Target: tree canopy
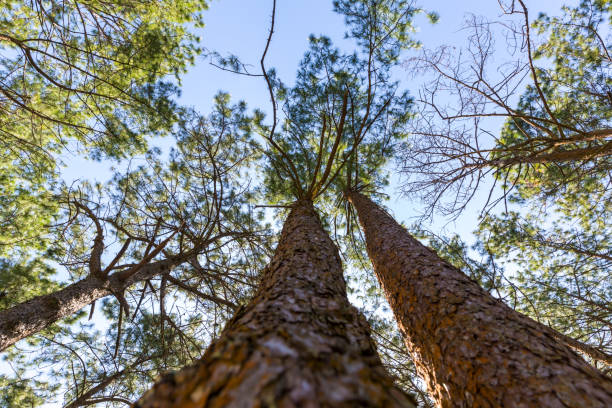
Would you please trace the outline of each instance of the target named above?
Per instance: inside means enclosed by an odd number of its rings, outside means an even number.
[[[418,195],[427,202],[429,214],[438,211],[458,215],[480,190],[489,189],[482,212],[475,251],[488,259],[488,275],[496,277],[500,298],[512,294],[513,302],[521,311],[583,342],[594,345],[609,354],[610,250],[610,224],[606,215],[610,210],[610,88],[611,84],[608,28],[612,17],[610,1],[582,1],[575,7],[565,6],[555,17],[543,14],[533,18],[525,1],[502,3],[503,22],[474,17],[468,20],[469,44],[462,52],[453,53],[450,49],[426,50],[412,61],[413,66],[431,73],[434,79],[423,87],[418,105],[421,112],[413,123],[412,134],[398,158],[405,179],[404,193]],[[496,32],[500,28],[506,36],[513,59],[500,63]],[[490,127],[500,124],[490,118],[501,118],[506,120],[497,132]]]
[[[474,16],[467,19],[468,41],[463,48],[442,47],[433,50],[416,35],[416,23],[423,14],[435,23],[439,17],[410,0],[334,0],[332,9],[345,20],[345,39],[341,41],[322,34],[311,36],[294,78],[282,78],[272,66],[278,2],[270,1],[272,12],[258,63],[259,73],[240,57],[207,50],[219,68],[265,83],[269,106],[250,106],[219,90],[208,113],[180,105],[182,78],[206,51],[198,42],[208,3],[200,0],[148,2],[132,1],[8,1],[0,11],[0,304],[0,338],[11,332],[0,373],[0,406],[37,406],[52,400],[69,407],[129,405],[148,389],[160,374],[194,363],[218,336],[226,322],[249,302],[278,238],[274,226],[295,200],[311,200],[341,252],[352,301],[366,314],[385,366],[422,407],[433,406],[376,282],[354,211],[345,196],[348,191],[367,192],[382,204],[392,195],[402,196],[401,206],[421,205],[425,216],[453,221],[471,210],[481,212],[473,237],[435,232],[424,216],[410,227],[414,235],[504,303],[559,332],[559,338],[608,375],[612,373],[611,205],[612,87],[609,28],[612,21],[612,0],[582,0],[555,13],[535,15],[534,6],[523,0],[500,1],[500,21]],[[79,156],[115,165],[105,183],[84,178],[67,183],[62,174],[62,165]],[[420,89],[407,79],[408,75],[425,78]],[[499,51],[511,51],[500,64]]]

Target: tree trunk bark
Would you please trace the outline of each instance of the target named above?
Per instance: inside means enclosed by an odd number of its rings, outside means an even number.
[[[73,314],[96,300],[114,293],[120,293],[135,282],[146,280],[169,271],[172,266],[180,262],[173,260],[164,260],[145,265],[132,275],[124,279],[117,275],[113,275],[106,277],[89,276],[62,289],[50,294],[39,296],[4,310],[0,311],[0,352],[4,350],[19,340],[39,332],[57,321]]]
[[[432,396],[440,407],[612,407],[612,381],[587,363],[564,344],[556,340],[552,330],[515,311],[490,295],[464,274],[441,259],[434,252],[417,241],[382,209],[362,194],[350,192],[348,198],[356,210],[365,235],[367,249],[376,273],[397,320],[409,351]]]
[[[412,400],[395,386],[382,366],[369,332],[369,327],[364,318],[348,301],[341,263],[337,249],[323,228],[311,202],[299,200],[293,207],[284,227],[274,257],[263,272],[261,283],[254,297],[248,305],[240,309],[228,323],[221,335],[208,349],[199,362],[176,373],[165,376],[134,405],[141,408],[198,407],[356,407],[414,407]]]

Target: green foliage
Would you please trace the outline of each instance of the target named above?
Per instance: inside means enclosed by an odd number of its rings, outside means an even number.
[[[551,128],[560,146],[549,151],[553,154],[588,148],[602,153],[585,157],[509,167],[499,173],[498,178],[514,183],[515,187],[508,200],[523,207],[522,211],[486,216],[478,232],[489,251],[497,258],[518,265],[515,281],[522,292],[520,310],[572,337],[610,351],[610,308],[612,293],[608,275],[612,262],[609,251],[612,237],[612,225],[609,221],[612,199],[610,189],[611,155],[604,148],[610,142],[612,113],[609,108],[612,84],[609,38],[605,37],[605,29],[612,21],[612,2],[584,0],[575,8],[563,7],[561,17],[540,16],[532,26],[545,39],[533,53],[542,66],[536,72],[544,100],[534,85],[528,87],[519,103],[518,110],[541,121],[508,121],[498,146],[507,149],[549,137],[547,133]],[[599,137],[589,137],[598,129],[605,130]]]
[[[420,10],[412,8],[404,1],[335,1],[335,10],[344,15],[349,29],[346,35],[355,41],[358,50],[353,53],[345,53],[334,47],[329,38],[311,36],[308,50],[301,61],[294,86],[290,90],[274,77],[276,96],[284,114],[279,131],[269,136],[270,128],[263,124],[263,114],[256,115],[255,122],[260,134],[273,140],[267,154],[268,160],[264,169],[265,195],[270,203],[288,202],[300,196],[313,198],[324,197],[323,202],[330,203],[348,187],[358,183],[378,188],[388,184],[382,167],[393,153],[395,143],[405,135],[405,126],[410,116],[411,101],[406,92],[399,91],[399,84],[391,78],[392,68],[397,65],[402,50],[417,45],[409,39],[412,16]]]
[[[0,39],[4,52],[0,62],[3,79],[0,85],[5,101],[2,109],[3,119],[9,115],[23,119],[20,124],[27,129],[29,123],[44,127],[44,133],[27,136],[28,132],[9,130],[4,131],[2,141],[11,137],[34,146],[22,146],[23,150],[33,152],[35,146],[46,151],[50,142],[63,142],[72,137],[105,153],[123,157],[143,147],[142,132],[166,126],[172,106],[167,97],[175,91],[170,85],[157,82],[166,76],[182,74],[200,51],[197,45],[198,38],[187,30],[190,25],[202,26],[201,11],[207,7],[203,0],[191,0],[155,3],[126,0],[110,4],[98,1],[75,2],[58,5],[53,2],[25,2],[12,0],[4,4],[0,17],[4,31]],[[3,127],[15,123],[3,120]],[[122,148],[113,145],[122,144]]]
[[[44,384],[34,379],[24,379],[0,375],[0,401],[0,405],[4,407],[35,407],[41,405],[45,402],[44,394],[40,396],[40,386],[48,387]]]
[[[176,107],[172,99],[179,89],[170,82],[164,82],[170,74],[179,79],[200,51],[197,37],[189,31],[190,26],[202,26],[201,12],[207,7],[203,0],[148,2],[125,0],[118,2],[89,1],[62,3],[47,1],[38,2],[10,0],[0,9],[0,25],[4,28],[0,38],[0,223],[0,255],[6,255],[7,247],[23,247],[25,251],[41,249],[45,245],[38,235],[39,230],[50,224],[58,209],[51,194],[61,166],[60,153],[84,153],[99,161],[102,157],[124,158],[146,151],[147,137],[166,133],[176,120]]]
[[[609,108],[611,102],[612,76],[609,37],[606,41],[605,27],[612,21],[612,3],[608,1],[583,0],[577,8],[563,7],[561,17],[540,16],[533,24],[534,31],[542,41],[533,53],[537,81],[529,85],[518,103],[517,111],[529,118],[528,120],[514,119],[508,121],[498,142],[499,157],[509,150],[524,150],[533,156],[548,154],[552,159],[539,163],[518,163],[499,172],[498,178],[506,180],[506,188],[513,182],[519,190],[518,196],[527,198],[537,196],[543,200],[552,200],[573,194],[578,190],[597,194],[604,193],[600,200],[608,199],[605,193],[611,167],[609,147],[612,124],[612,113]]]
[[[479,234],[488,251],[501,261],[512,263],[517,270],[512,279],[519,291],[517,308],[521,311],[567,335],[593,345],[609,353],[612,348],[610,341],[610,331],[612,295],[612,286],[609,280],[609,271],[612,266],[612,258],[609,253],[611,232],[610,225],[601,218],[594,218],[592,227],[584,228],[571,216],[561,214],[544,226],[542,214],[532,213],[521,216],[517,213],[513,212],[504,215],[487,217],[480,227]]]
[[[0,259],[0,301],[0,309],[4,309],[28,300],[36,296],[48,293],[59,288],[58,284],[53,278],[57,272],[46,261],[44,257],[20,263],[14,263],[4,259]]]

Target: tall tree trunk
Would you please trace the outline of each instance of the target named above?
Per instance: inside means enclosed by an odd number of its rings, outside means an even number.
[[[169,271],[174,264],[181,263],[175,260],[163,260],[142,266],[134,274],[124,278],[119,273],[106,277],[89,276],[62,289],[50,294],[39,296],[4,310],[0,311],[0,351],[4,350],[17,341],[36,333],[44,329],[62,318],[70,316],[96,300],[115,293],[121,294],[126,288],[136,282],[146,280]]]
[[[422,245],[384,211],[364,195],[352,192],[347,195],[356,210],[365,235],[367,249],[376,273],[397,320],[409,351],[414,359],[418,371],[427,384],[432,396],[440,407],[612,407],[612,381],[587,363],[564,344],[556,340],[552,330],[515,311],[491,296],[467,276],[438,257],[435,252]]]
[[[412,400],[395,386],[382,366],[369,333],[369,327],[364,318],[348,301],[341,263],[337,249],[323,228],[311,202],[299,201],[294,206],[284,226],[274,257],[263,272],[260,286],[251,302],[236,313],[217,340],[211,345],[199,362],[176,373],[165,376],[134,405],[138,407],[157,408],[180,407],[252,407],[267,406],[290,407],[414,407]]]

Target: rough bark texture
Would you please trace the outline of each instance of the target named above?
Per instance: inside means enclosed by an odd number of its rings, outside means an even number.
[[[122,293],[124,289],[135,283],[169,271],[174,261],[160,261],[143,266],[135,274],[124,279],[114,275],[103,277],[90,276],[51,294],[39,296],[4,310],[0,311],[0,352],[19,340],[38,332],[59,320],[75,313],[96,300],[114,293]]]
[[[357,211],[365,236],[368,251],[376,273],[394,313],[408,348],[420,374],[427,384],[432,396],[440,407],[612,407],[612,381],[592,367],[564,344],[556,340],[552,330],[513,310],[491,296],[459,270],[451,266],[412,237],[383,210],[360,193],[349,193],[349,199]]]
[[[369,334],[369,327],[363,316],[348,302],[341,264],[337,249],[324,230],[310,202],[300,201],[294,207],[285,223],[275,255],[264,271],[257,293],[248,305],[240,309],[226,326],[219,339],[212,344],[198,363],[173,374],[166,375],[134,405],[141,408],[252,407],[414,407],[412,400],[395,386],[382,366]]]

